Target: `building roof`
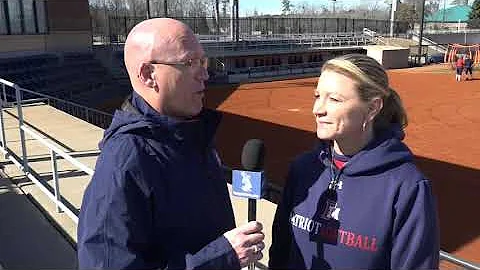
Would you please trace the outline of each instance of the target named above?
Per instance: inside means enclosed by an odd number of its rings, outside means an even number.
[[[469,14],[472,8],[470,6],[466,5],[461,5],[457,6],[454,6],[446,9],[442,9],[432,14],[426,18],[426,22],[458,22],[459,20],[462,22],[466,22],[468,19]]]

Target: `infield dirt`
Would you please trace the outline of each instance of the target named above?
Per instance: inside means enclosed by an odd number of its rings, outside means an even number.
[[[407,111],[409,118],[405,141],[415,155],[417,164],[432,182],[439,210],[442,249],[474,262],[480,263],[480,155],[480,115],[478,111],[480,104],[480,79],[459,82],[455,81],[453,72],[447,66],[437,65],[424,68],[395,70],[389,71],[391,84],[401,96]],[[219,109],[224,115],[216,140],[220,155],[225,163],[234,167],[240,168],[240,158],[243,145],[248,139],[257,138],[264,140],[267,149],[265,168],[267,178],[279,185],[283,185],[289,164],[296,155],[312,149],[316,141],[314,120],[312,112],[313,94],[317,78],[300,79],[217,87],[210,87],[206,99],[207,107]]]

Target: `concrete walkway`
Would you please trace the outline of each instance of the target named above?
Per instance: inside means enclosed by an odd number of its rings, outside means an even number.
[[[76,223],[64,213],[58,213],[54,203],[13,164],[8,160],[0,158],[1,170],[9,180],[3,179],[0,196],[0,203],[2,207],[0,213],[0,265],[7,269],[15,268],[30,269],[50,268],[63,269],[74,268],[76,263],[75,253],[69,242],[76,244]],[[25,123],[45,140],[69,154],[88,167],[93,169],[99,152],[97,145],[103,135],[103,129],[97,127],[44,104],[33,104],[23,108]],[[91,177],[78,169],[65,160],[61,158],[58,162],[60,193],[78,212],[80,207],[84,191]],[[52,169],[49,150],[46,146],[30,136],[26,135],[27,156],[29,165],[50,187],[54,186],[52,178]],[[12,108],[4,110],[4,119],[7,143],[7,147],[20,157],[22,155],[16,110]],[[259,200],[257,206],[257,220],[263,223],[264,227],[266,247],[269,247],[271,242],[271,227],[276,205],[265,200]],[[236,219],[237,225],[247,223],[247,199],[231,197]],[[62,233],[58,232],[38,210],[35,204],[51,218]],[[268,252],[266,249],[261,264],[266,265],[268,261]],[[28,195],[32,200],[27,199]]]
[[[74,249],[39,210],[35,206],[19,188],[8,179],[0,178],[0,268],[9,269],[76,269],[76,253]]]

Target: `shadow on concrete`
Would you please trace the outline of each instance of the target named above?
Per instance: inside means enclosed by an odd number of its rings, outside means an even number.
[[[461,247],[462,245],[471,241],[480,235],[480,217],[478,214],[478,208],[480,204],[480,197],[478,193],[480,189],[480,170],[440,161],[421,157],[417,157],[416,163],[424,173],[433,182],[433,191],[437,199],[440,223],[442,249],[448,252],[454,251]]]
[[[59,141],[55,138],[52,137],[48,134],[38,128],[30,123],[28,121],[24,120],[24,124],[28,125],[29,127],[39,134],[51,140],[57,144],[65,149],[70,152],[74,152],[75,150],[66,145]],[[7,111],[4,112],[8,114],[18,120],[18,117],[12,113]],[[36,139],[32,139],[30,140],[34,140]]]
[[[76,253],[74,249],[50,223],[19,189],[13,186],[10,181],[2,178],[0,182],[0,218],[0,264],[6,269],[76,269]]]
[[[480,170],[440,161],[416,156],[417,166],[432,180],[434,194],[437,198],[441,233],[441,249],[451,253],[480,236],[480,217],[477,213],[480,200],[478,194],[480,187]],[[256,138],[264,140],[266,148],[265,170],[267,178],[280,187],[284,185],[290,162],[298,155],[313,148],[317,141],[315,133],[229,113],[223,113],[223,118],[216,136],[216,142],[220,156],[226,165],[233,168],[241,168],[241,154],[243,146],[249,139]],[[235,92],[239,85],[215,86],[207,92],[206,106],[213,109],[217,108]],[[316,87],[311,82],[307,86]],[[292,81],[292,85],[300,83]],[[252,86],[253,92],[256,86]]]
[[[223,118],[216,135],[216,142],[219,153],[224,163],[233,168],[241,168],[241,155],[244,144],[250,139],[256,138],[263,140],[266,148],[265,165],[265,172],[268,179],[275,179],[274,183],[278,185],[283,186],[288,169],[288,165],[293,159],[297,155],[313,148],[316,141],[315,133],[304,131],[289,127],[228,113],[223,113]]]
[[[452,252],[475,239],[480,235],[480,217],[477,213],[480,200],[478,193],[480,189],[480,170],[440,161],[416,156],[416,162],[418,166],[433,183],[433,191],[438,203],[441,235],[441,247],[443,251]],[[224,113],[223,119],[218,131],[216,141],[219,153],[225,164],[234,168],[241,168],[241,154],[244,143],[251,138],[263,139],[266,147],[265,172],[268,179],[278,186],[283,186],[287,175],[290,162],[298,155],[313,148],[317,142],[315,133],[275,124],[228,113]]]
[[[60,183],[64,182],[65,181],[71,181],[67,178],[72,178],[76,177],[87,176],[88,174],[82,171],[71,169],[73,170],[68,170],[58,171],[57,175]],[[17,177],[11,178],[13,182],[21,188],[31,185],[36,185],[31,180],[23,176],[21,176]],[[53,182],[53,176],[51,172],[44,173],[38,174],[34,172],[32,172],[37,178],[38,179],[42,179],[45,183],[49,182],[50,187],[54,185]]]

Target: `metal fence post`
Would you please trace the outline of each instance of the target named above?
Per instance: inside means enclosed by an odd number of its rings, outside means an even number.
[[[58,177],[57,160],[57,156],[54,150],[50,149],[50,153],[52,165],[52,178],[54,182],[54,193],[57,202],[61,202],[61,196],[59,186]],[[56,204],[57,211],[58,213],[62,213],[63,212],[59,204]]]
[[[3,90],[2,92],[3,96],[3,100],[5,104],[7,104],[6,89],[6,88],[5,84],[2,84],[2,88]]]
[[[0,132],[1,138],[1,143],[4,150],[7,150],[5,135],[4,119],[3,114],[3,105],[6,100],[2,100],[0,103],[0,116],[1,134]],[[3,92],[5,92],[5,84],[2,84]]]
[[[23,167],[24,174],[25,173],[29,171],[28,167],[28,163],[26,145],[24,129],[23,131],[22,127],[24,124],[23,114],[22,109],[22,100],[21,96],[20,87],[16,84],[14,85],[16,96],[17,105],[17,109],[20,137],[22,151]]]

